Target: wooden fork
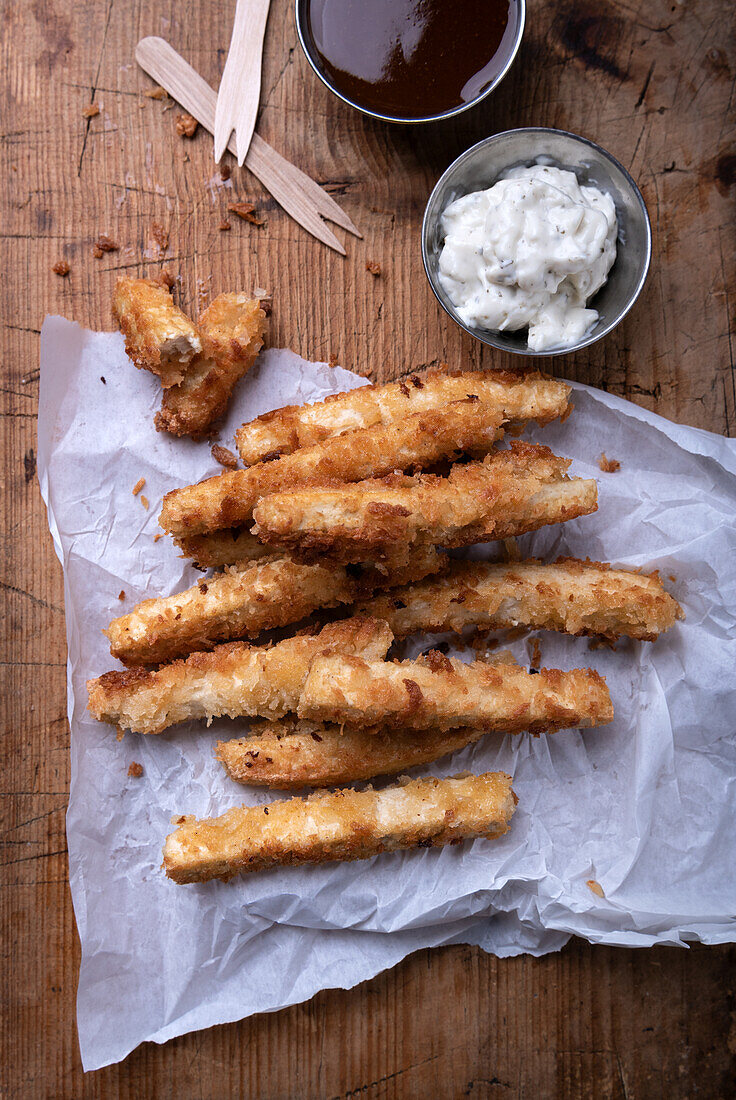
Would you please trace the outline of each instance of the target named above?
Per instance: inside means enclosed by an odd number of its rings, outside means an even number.
[[[244,163],[255,127],[260,97],[262,62],[265,31],[271,0],[237,0],[235,17],[228,55],[218,91],[214,133],[214,162],[219,163],[234,130],[237,136],[237,159],[240,166]]]

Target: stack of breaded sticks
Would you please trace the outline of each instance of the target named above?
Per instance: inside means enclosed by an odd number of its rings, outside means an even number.
[[[569,462],[543,446],[515,441],[499,447],[505,432],[516,433],[530,420],[542,425],[570,412],[568,386],[535,373],[433,373],[334,396],[311,406],[282,408],[241,427],[236,438],[245,467],[166,494],[160,523],[200,567],[221,569],[184,593],[144,602],[108,626],[112,654],[129,667],[89,681],[90,710],[98,719],[137,733],[154,735],[182,721],[228,716],[257,719],[246,736],[217,744],[216,752],[232,780],[275,788],[329,787],[403,772],[451,753],[493,731],[520,735],[602,725],[614,717],[607,685],[594,670],[526,669],[504,656],[465,663],[432,649],[416,660],[391,660],[391,643],[416,633],[517,627],[653,641],[683,613],[657,577],[585,560],[482,562],[448,556],[446,549],[508,538],[596,511],[596,482],[568,476]],[[199,881],[277,864],[367,857],[388,850],[505,833],[516,802],[506,774],[405,781],[379,791],[347,789],[235,810],[207,822],[183,818],[163,850],[166,872],[177,882]],[[264,642],[263,633],[308,620],[294,635]],[[349,616],[321,624],[309,616],[341,606]]]

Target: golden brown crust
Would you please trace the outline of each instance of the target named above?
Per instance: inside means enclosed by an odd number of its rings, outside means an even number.
[[[569,460],[555,456],[547,447],[514,441],[508,450],[494,452],[483,461],[454,466],[446,479],[432,475],[392,476],[337,488],[300,488],[263,497],[254,510],[254,532],[264,543],[307,553],[324,553],[342,561],[365,560],[391,549],[429,542],[452,547],[517,535],[544,525],[594,511],[597,506],[596,482],[566,477]]]
[[[386,851],[442,845],[476,837],[494,838],[507,832],[516,801],[508,774],[488,773],[478,776],[418,779],[379,790],[319,792],[306,799],[295,798],[263,806],[234,808],[217,818],[200,821],[181,817],[178,829],[167,837],[164,849],[164,867],[167,875],[178,883],[199,882],[274,866],[369,858]]]
[[[253,365],[263,345],[267,319],[258,299],[250,299],[247,294],[234,292],[219,295],[202,314],[197,326],[202,346],[201,354],[192,360],[180,384],[165,391],[161,409],[155,420],[157,428],[178,435],[190,435],[200,439],[225,411],[235,384]]]
[[[164,387],[170,387],[179,384],[185,376],[188,364],[202,349],[201,340],[193,323],[174,303],[168,290],[155,280],[120,277],[117,281],[112,300],[113,314],[126,340],[126,353],[138,368],[145,369],[159,376]]]
[[[377,660],[386,655],[393,636],[384,622],[355,617],[325,626],[320,633],[289,638],[271,647],[253,647],[241,641],[218,646],[211,652],[198,652],[155,670],[141,668],[110,672],[88,682],[89,710],[99,720],[133,732],[156,734],[173,725],[192,719],[247,716],[280,717],[296,708],[302,687],[312,661],[319,655],[330,652],[363,653]]]
[[[168,661],[195,651],[207,650],[227,640],[257,637],[261,632],[297,622],[317,609],[347,604],[379,589],[439,571],[447,559],[432,547],[424,547],[415,552],[404,570],[382,573],[375,568],[353,568],[331,564],[303,564],[288,558],[275,558],[228,569],[222,574],[202,579],[187,591],[172,596],[143,601],[129,613],[113,620],[105,632],[110,640],[112,656],[129,665],[149,665]]]
[[[613,710],[605,680],[594,670],[578,669],[566,672],[556,669],[542,669],[535,675],[514,664],[463,663],[455,659],[444,658],[442,667],[427,659],[391,663],[338,654],[317,658],[312,663],[301,694],[297,714],[307,720],[342,723],[347,725],[440,730],[469,726],[485,730],[540,733],[558,729],[599,725],[612,721]]]
[[[458,374],[435,372],[411,375],[406,379],[381,385],[376,384],[331,396],[320,402],[304,406],[288,406],[268,413],[243,426],[235,436],[243,463],[248,465],[318,443],[342,433],[400,421],[408,415],[442,407],[472,395],[488,406],[499,419],[519,423],[534,419],[541,424],[565,414],[571,389],[563,383],[536,373],[497,371],[472,371]]]
[[[306,485],[337,485],[383,475],[398,470],[430,466],[442,459],[454,458],[463,453],[487,454],[499,436],[500,422],[498,417],[480,403],[463,400],[441,409],[406,417],[402,422],[379,426],[336,437],[278,459],[219,475],[195,485],[172,491],[165,496],[160,521],[164,528],[178,537],[250,523],[254,506],[263,495]]]
[[[252,724],[249,736],[218,743],[216,753],[231,778],[240,783],[286,790],[307,786],[324,787],[370,779],[379,776],[405,773],[410,768],[429,763],[475,742],[485,735],[485,730],[466,728],[441,731],[431,729],[420,731],[374,729],[343,729],[337,726],[285,718],[278,722]]]
[[[467,626],[481,626],[494,629],[522,626],[563,632],[574,635],[595,634],[614,639],[622,635],[650,642],[684,616],[678,603],[666,592],[657,573],[648,574],[611,568],[603,563],[562,558],[552,565],[533,560],[507,563],[452,561],[444,576],[427,580],[377,596],[357,607],[361,612],[387,621],[396,637],[404,637],[417,631],[461,631]]]
[[[221,568],[225,566],[239,564],[274,556],[274,551],[260,542],[257,537],[243,528],[224,528],[204,534],[173,539],[174,543],[181,551],[184,557],[191,558],[196,565],[203,569],[210,568]]]

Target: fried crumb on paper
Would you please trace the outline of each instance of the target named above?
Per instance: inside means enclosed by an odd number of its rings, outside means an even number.
[[[602,452],[598,464],[602,472],[611,473],[620,471],[621,466],[620,461],[613,459],[609,459],[604,452]]]
[[[593,894],[603,899],[605,896],[603,889],[599,883],[595,879],[587,880],[586,884]]]
[[[218,463],[224,467],[232,469],[237,468],[237,458],[233,452],[218,444],[214,444],[211,449],[212,456]]]
[[[138,762],[134,761],[130,763],[127,773],[129,777],[138,778],[142,777],[144,773],[143,766]]]
[[[141,503],[146,511],[148,511],[150,507],[148,498],[144,495],[141,495],[140,499]]]
[[[142,490],[146,483],[146,479],[141,476],[134,486],[132,490],[132,495],[137,496]]]
[[[124,601],[126,597],[125,589],[121,589],[117,597],[119,601]]]

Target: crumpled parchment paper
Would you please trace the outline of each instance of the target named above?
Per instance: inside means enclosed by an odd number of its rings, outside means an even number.
[[[58,317],[48,317],[42,329],[38,471],[56,551],[64,567],[68,651],[68,710],[71,729],[71,789],[67,822],[71,887],[82,948],[77,1021],[84,1067],[89,1070],[120,1060],[145,1039],[160,1042],[188,1031],[291,1005],[326,987],[350,988],[425,946],[469,941],[501,956],[557,950],[574,934],[595,942],[636,946],[736,940],[736,737],[736,445],[733,440],[677,425],[601,391],[575,386],[575,413],[565,422],[529,434],[574,461],[571,472],[599,479],[599,512],[519,539],[521,553],[551,559],[563,553],[659,570],[688,617],[655,644],[620,642],[614,651],[590,648],[588,640],[540,634],[542,660],[546,666],[597,668],[608,680],[617,716],[608,728],[533,738],[493,736],[427,769],[437,774],[502,769],[512,773],[519,804],[509,833],[498,841],[380,856],[368,862],[273,870],[229,882],[181,887],[168,881],[160,869],[162,845],[174,813],[217,814],[234,804],[266,802],[274,796],[230,782],[211,751],[218,737],[239,735],[245,724],[223,720],[206,729],[194,723],[157,737],[117,736],[87,714],[85,680],[114,667],[101,629],[142,598],[179,591],[199,577],[165,538],[153,543],[163,493],[220,471],[207,445],[172,439],[153,430],[159,381],[130,367],[118,334],[94,334]],[[237,392],[220,440],[227,446],[240,423],[275,406],[314,400],[364,382],[355,374],[304,361],[290,351],[268,350]],[[621,461],[620,473],[601,473],[600,452]],[[529,661],[529,639],[511,645],[519,660]],[[127,777],[132,760],[144,765],[142,778]],[[131,490],[142,476],[147,483],[138,497]],[[601,884],[603,898],[589,889],[589,879]],[[494,545],[473,552],[498,555]]]

